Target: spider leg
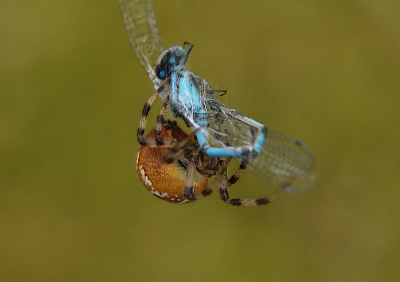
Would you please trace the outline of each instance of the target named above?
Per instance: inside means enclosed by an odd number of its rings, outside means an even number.
[[[172,163],[180,159],[181,158],[184,151],[187,147],[186,145],[191,141],[199,129],[198,129],[194,131],[184,139],[180,142],[178,143],[169,150],[163,155],[163,160],[168,164]]]
[[[190,161],[187,167],[187,172],[184,193],[185,198],[186,198],[191,201],[198,199],[195,195],[194,188],[194,181],[196,168],[197,158],[198,160],[198,155],[194,154],[190,157]]]
[[[148,99],[143,108],[142,115],[140,120],[138,129],[137,134],[138,141],[140,145],[154,147],[160,146],[156,140],[157,138],[157,134],[155,139],[149,138],[144,138],[143,136],[145,131],[148,113],[149,113],[151,106],[154,102],[158,95],[170,81],[170,79],[168,79],[164,84],[160,86],[158,90]],[[157,117],[157,126],[158,130],[160,130],[162,125],[162,118],[161,116],[161,121],[159,123],[159,114]],[[163,106],[163,108],[159,112],[163,114],[165,110],[164,105]],[[169,102],[167,97],[166,102],[163,103],[165,104]]]
[[[231,177],[228,181],[228,184],[226,185],[230,186],[236,183],[239,179],[239,178],[246,168],[249,161],[248,159],[243,159],[241,163],[239,168],[237,170]]]
[[[251,199],[247,198],[237,199],[230,199],[229,196],[228,192],[225,185],[225,187],[220,188],[219,193],[220,191],[220,198],[225,202],[231,205],[236,206],[253,206],[264,205],[269,203],[276,199],[277,197],[283,193],[283,191],[282,190],[278,190],[278,191],[268,198]]]
[[[243,199],[231,199],[229,198],[229,194],[226,186],[230,186],[236,183],[248,164],[248,159],[244,159],[241,163],[240,166],[233,176],[226,182],[220,184],[225,184],[220,186],[219,192],[220,194],[220,198],[225,202],[231,205],[238,206],[252,206],[263,205],[267,204],[276,199],[279,195],[283,193],[282,189],[278,191],[268,198],[250,199],[245,198]]]
[[[164,145],[164,139],[160,137],[159,137],[161,133],[161,129],[163,125],[163,117],[164,113],[169,101],[169,97],[168,95],[164,101],[162,108],[161,108],[157,117],[157,121],[155,131],[155,137],[156,143],[159,147],[160,146]]]
[[[222,200],[231,205],[236,206],[253,206],[264,205],[269,203],[276,199],[277,197],[283,193],[283,191],[282,190],[278,190],[278,191],[268,198],[250,199],[246,198],[240,199],[230,199],[226,190],[225,189],[226,193],[222,194],[220,189],[220,196]]]
[[[220,187],[226,183],[227,179],[227,167],[229,163],[230,159],[228,161],[222,160],[224,161],[221,161],[218,175],[212,184],[201,192],[192,192],[191,198],[195,199],[199,199],[204,197],[210,195],[217,185],[218,183]],[[186,186],[185,189],[186,191]]]
[[[214,188],[217,181],[217,180],[209,187],[201,191],[194,191],[194,182],[196,169],[199,157],[198,154],[192,154],[190,161],[190,162],[187,167],[187,173],[185,186],[184,191],[184,195],[189,201],[193,201],[207,196],[211,194]]]

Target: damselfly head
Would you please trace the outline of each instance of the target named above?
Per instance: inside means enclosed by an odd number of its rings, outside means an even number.
[[[174,66],[178,65],[185,55],[185,51],[183,47],[179,46],[174,46],[163,52],[159,58],[159,63],[156,67],[155,71],[158,78],[163,80],[169,77],[174,67]]]

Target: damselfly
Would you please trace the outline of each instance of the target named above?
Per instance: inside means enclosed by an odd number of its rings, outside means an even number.
[[[150,98],[144,107],[138,131],[138,139],[141,145],[154,146],[169,145],[160,136],[164,111],[168,106],[171,110],[173,115],[183,119],[185,123],[195,131],[200,148],[206,156],[220,158],[237,158],[242,160],[241,166],[246,167],[262,179],[285,192],[296,192],[306,190],[314,184],[316,162],[311,150],[300,140],[280,133],[269,130],[263,125],[232,109],[220,103],[216,98],[213,90],[204,78],[186,69],[185,65],[194,45],[185,42],[184,47],[174,46],[163,52],[155,19],[152,1],[119,0],[130,42],[139,61],[146,70],[157,91]],[[143,138],[148,113],[152,104],[158,95],[165,101],[157,119],[157,124],[154,138]]]

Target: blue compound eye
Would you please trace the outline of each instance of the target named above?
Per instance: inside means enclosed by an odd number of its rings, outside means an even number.
[[[156,75],[158,78],[163,80],[166,79],[166,65],[160,64],[158,65],[157,66],[155,70],[156,74]]]
[[[176,65],[178,65],[185,56],[185,51],[183,47],[179,46],[173,46],[163,53],[159,64],[155,69],[157,77],[161,79],[166,79],[173,70]]]

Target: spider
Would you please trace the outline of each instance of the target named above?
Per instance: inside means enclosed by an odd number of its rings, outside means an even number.
[[[154,128],[146,137],[141,140],[141,144],[138,150],[136,161],[136,167],[139,177],[146,188],[154,195],[169,202],[178,203],[187,203],[202,198],[211,194],[214,188],[218,185],[220,197],[223,201],[231,205],[238,206],[249,206],[264,205],[269,203],[282,193],[281,189],[269,198],[251,199],[230,199],[228,192],[227,187],[236,183],[245,169],[247,164],[247,160],[243,160],[240,166],[234,174],[228,179],[228,170],[227,168],[231,158],[207,157],[200,148],[198,141],[193,138],[196,133],[196,131],[188,135],[181,130],[177,125],[176,121],[167,120],[163,121],[162,116],[159,120],[161,127],[160,129]],[[216,180],[208,187],[208,179],[216,175]],[[158,134],[155,133],[159,130]]]

